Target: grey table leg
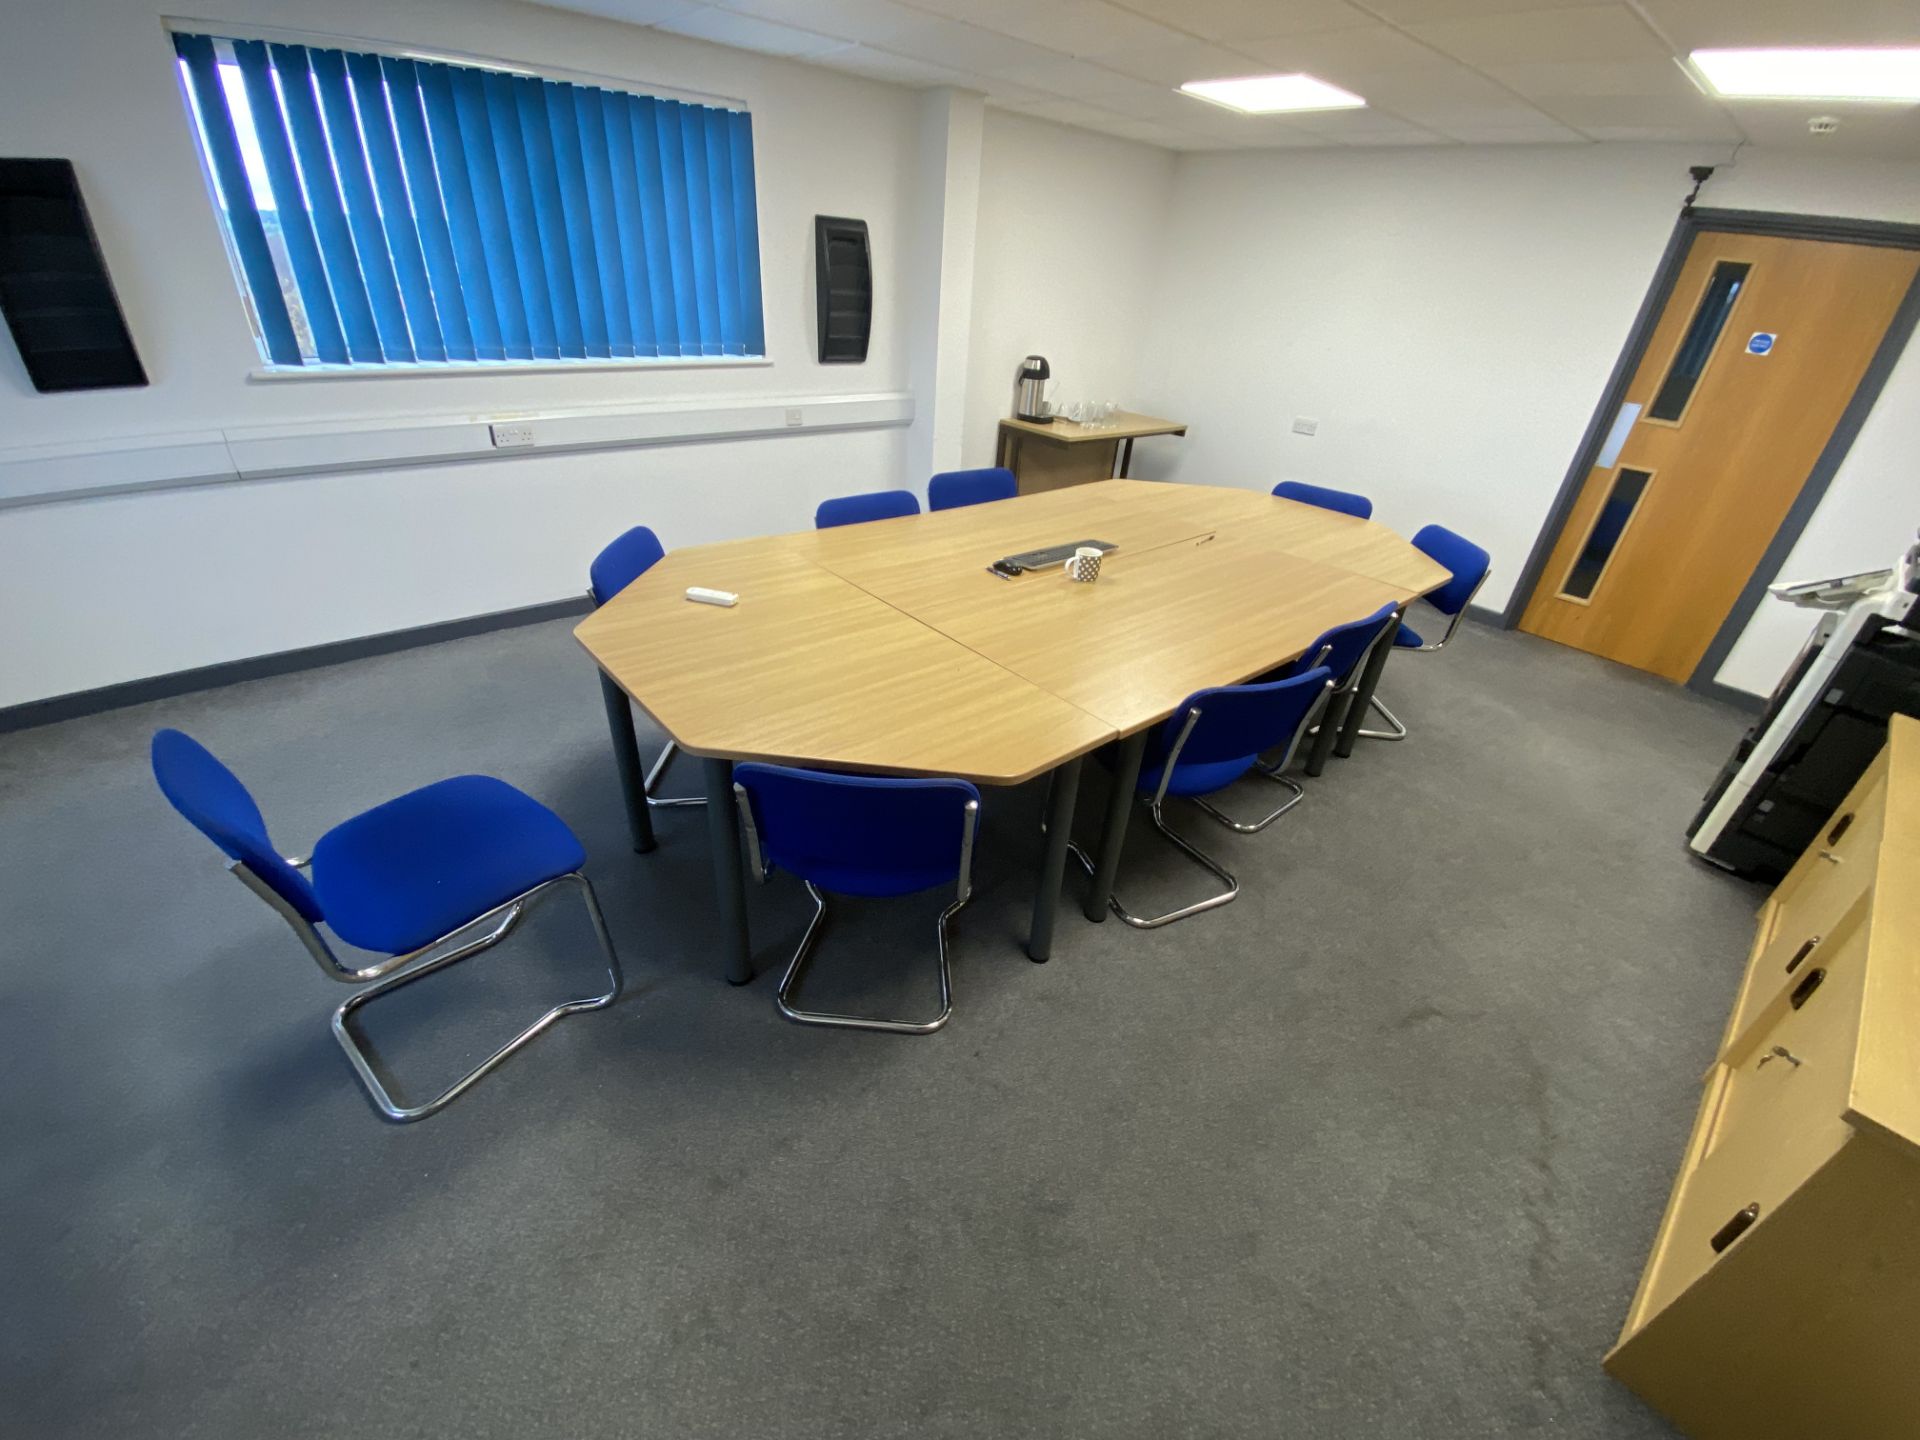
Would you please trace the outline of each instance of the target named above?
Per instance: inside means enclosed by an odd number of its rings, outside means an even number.
[[[1341,759],[1351,756],[1385,663],[1392,652],[1404,610],[1403,606],[1388,623],[1372,647],[1340,730],[1336,753]]]
[[[605,672],[601,670],[599,677],[628,821],[633,851],[646,854],[657,847],[646,798],[643,769],[628,697]]]
[[[1133,449],[1133,437],[1127,437],[1121,446],[1116,478],[1127,478],[1130,471],[1130,466]]]
[[[1105,920],[1135,796],[1148,730],[1142,729],[1121,742],[1102,834],[1101,846],[1084,905],[1084,914],[1089,921],[1099,923]]]
[[[744,870],[733,785],[733,762],[722,758],[702,758],[707,800],[707,810],[724,974],[729,983],[742,986],[754,980],[744,890]]]
[[[1331,755],[1339,730],[1348,713],[1349,695],[1337,691],[1330,696],[1321,716],[1303,772],[1315,778],[1323,773],[1326,762]]]
[[[1036,890],[1028,949],[1029,958],[1037,963],[1049,960],[1068,846],[1070,839],[1082,761],[1078,756],[1054,770],[1047,806],[1046,848]]]

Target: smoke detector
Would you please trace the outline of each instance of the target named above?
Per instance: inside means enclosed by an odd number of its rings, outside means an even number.
[[[1811,135],[1818,137],[1830,136],[1840,128],[1840,122],[1836,116],[1815,116],[1808,120],[1808,129]]]

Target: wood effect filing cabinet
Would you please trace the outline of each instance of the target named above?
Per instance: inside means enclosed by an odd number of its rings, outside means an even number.
[[[1651,1256],[1606,1368],[1697,1440],[1886,1440],[1920,1435],[1920,721],[1896,715],[1885,749],[1762,908],[1752,951]]]

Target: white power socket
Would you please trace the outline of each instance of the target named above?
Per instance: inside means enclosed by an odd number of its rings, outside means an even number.
[[[533,446],[536,442],[534,427],[530,422],[491,423],[490,428],[492,443],[495,448],[516,448]]]
[[[1317,432],[1318,423],[1317,418],[1298,416],[1293,418],[1291,428],[1293,433],[1304,436],[1314,436]]]
[[[796,407],[786,408],[784,413],[785,425],[790,428],[797,428],[803,425],[802,409]]]

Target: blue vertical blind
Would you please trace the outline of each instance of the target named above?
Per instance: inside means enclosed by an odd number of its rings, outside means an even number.
[[[460,65],[178,32],[174,44],[221,213],[265,354],[273,366],[357,366],[764,355],[751,121],[746,112]]]

